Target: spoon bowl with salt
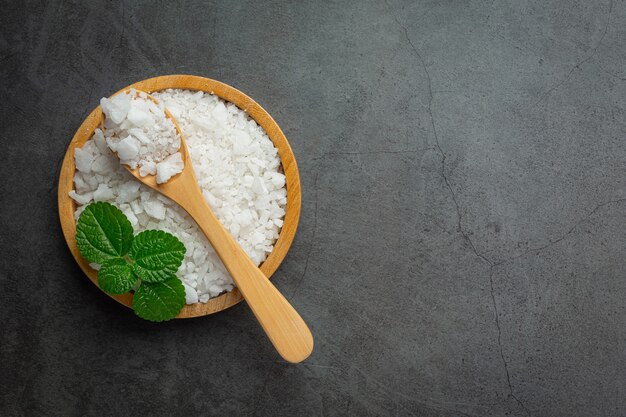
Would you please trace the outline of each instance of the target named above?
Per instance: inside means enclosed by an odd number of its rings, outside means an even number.
[[[195,175],[183,134],[174,116],[165,107],[158,107],[164,112],[165,116],[173,125],[180,142],[179,150],[180,162],[176,154],[170,155],[161,163],[167,163],[168,159],[175,161],[162,169],[167,173],[158,172],[152,167],[147,170],[134,163],[124,163],[129,155],[135,156],[135,148],[129,153],[127,149],[113,146],[112,150],[126,168],[137,180],[179,204],[196,222],[213,247],[272,343],[280,355],[286,360],[294,363],[301,362],[309,356],[313,348],[313,336],[302,318],[278,290],[255,264],[216,217],[203,196]],[[144,98],[160,106],[159,101],[145,92],[133,90],[120,93]],[[103,123],[103,131],[107,128],[106,119]]]

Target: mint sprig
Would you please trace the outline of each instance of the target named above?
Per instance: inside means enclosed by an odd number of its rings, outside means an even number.
[[[154,283],[143,282],[133,297],[133,309],[138,316],[151,321],[164,321],[176,316],[185,304],[185,290],[181,281],[175,276],[171,276],[162,282]]]
[[[133,298],[133,309],[138,316],[147,320],[159,322],[175,318],[185,304],[185,290],[182,282],[174,275],[182,263],[186,251],[183,244],[175,236],[162,231],[152,230],[144,231],[133,237],[133,229],[131,223],[119,209],[111,204],[103,202],[89,204],[78,219],[76,236],[77,246],[81,255],[89,261],[101,265],[98,275],[98,285],[106,292],[112,294],[122,294],[137,288]]]
[[[130,249],[133,238],[133,229],[131,223],[121,211],[116,207],[108,203],[100,202],[88,205],[80,216],[77,226],[76,240],[78,248],[82,256],[91,262],[101,264],[108,260],[120,257],[126,255]]]
[[[126,260],[122,258],[117,258],[106,261],[98,272],[98,285],[106,292],[112,294],[122,294],[128,292],[135,287],[138,280],[137,276],[133,274]]]
[[[130,251],[130,257],[135,261],[131,266],[133,272],[145,282],[160,282],[165,280],[176,273],[182,262],[185,252],[185,247],[176,237],[168,233],[157,230],[148,230],[140,233],[133,240]]]

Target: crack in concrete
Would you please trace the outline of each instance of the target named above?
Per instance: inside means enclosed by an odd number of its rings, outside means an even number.
[[[531,414],[524,404],[515,394],[512,387],[509,369],[508,368],[508,364],[506,360],[503,352],[503,348],[501,338],[502,333],[500,323],[499,314],[495,297],[494,285],[493,280],[493,270],[498,265],[491,264],[489,271],[490,291],[491,298],[494,311],[495,319],[498,335],[497,340],[500,356],[503,363],[504,368],[510,397],[512,397],[524,411],[529,417]]]
[[[428,111],[435,140],[435,147],[441,155],[441,174],[446,185],[451,195],[457,214],[457,229],[468,243],[476,256],[491,265],[491,261],[479,253],[470,237],[465,231],[462,226],[462,212],[457,200],[456,193],[452,187],[445,170],[446,160],[446,156],[441,147],[432,108],[432,104],[434,97],[431,77],[424,60],[413,43],[408,35],[408,31],[406,27],[400,23],[397,17],[393,17],[395,21],[403,30],[406,39],[421,65],[426,76],[429,96],[428,107]]]
[[[608,11],[606,24],[603,32],[598,42],[594,48],[593,46],[589,55],[574,65],[568,73],[562,80],[552,87],[547,90],[537,101],[533,103],[532,107],[536,106],[547,98],[552,92],[556,90],[571,78],[573,72],[594,57],[598,49],[602,43],[607,33],[613,8],[613,0],[610,0],[609,3],[609,11]]]
[[[469,235],[462,227],[462,212],[455,193],[452,187],[445,170],[446,156],[441,147],[432,108],[432,103],[434,98],[431,77],[423,58],[409,37],[407,28],[398,21],[397,17],[393,17],[397,24],[402,28],[404,35],[420,64],[426,76],[429,96],[428,107],[428,111],[435,140],[435,146],[441,156],[441,174],[445,184],[449,191],[457,214],[457,229],[464,239],[469,245],[474,254],[480,259],[489,265],[490,276],[491,294],[495,316],[496,325],[498,333],[498,345],[505,372],[510,395],[525,412],[529,417],[531,414],[521,400],[514,394],[510,378],[510,373],[508,368],[508,364],[505,359],[501,342],[501,329],[493,285],[493,273],[494,263],[479,252],[473,242]]]
[[[549,241],[548,243],[542,246],[536,248],[530,249],[523,254],[526,254],[532,252],[539,252],[544,250],[551,246],[560,242],[573,232],[581,223],[590,217],[594,214],[601,208],[608,205],[622,202],[626,201],[626,198],[619,198],[621,199],[611,200],[599,204],[591,211],[585,216],[578,221],[564,234],[560,237],[554,240]]]
[[[494,267],[504,264],[510,261],[518,259],[530,253],[535,253],[537,254],[546,249],[564,240],[568,236],[576,230],[579,225],[594,214],[601,208],[608,205],[619,203],[626,201],[626,198],[621,198],[619,199],[609,200],[599,204],[587,214],[581,218],[561,236],[555,239],[549,239],[548,242],[540,246],[528,249],[522,252],[521,254],[509,257],[493,263]],[[484,255],[497,251],[502,248],[495,247],[497,248],[490,249],[480,253],[479,257],[484,258]]]
[[[537,254],[550,247],[562,241],[575,231],[582,223],[598,211],[599,209],[608,205],[625,202],[626,198],[618,198],[620,199],[609,200],[598,204],[588,213],[576,222],[562,235],[556,239],[548,240],[548,242],[540,246],[534,248],[530,248],[518,255],[509,257],[497,262],[493,262],[493,266],[501,265],[510,261],[518,259],[530,253],[535,253]],[[493,249],[482,253],[484,254],[498,249]]]
[[[317,172],[315,178],[314,184],[315,196],[314,213],[313,222],[313,234],[312,234],[310,247],[306,257],[303,271],[296,287],[291,296],[292,300],[299,290],[303,283],[307,272],[310,258],[315,246],[315,241],[317,229],[318,205],[318,195],[319,191],[318,182],[319,174],[320,170],[318,165]]]

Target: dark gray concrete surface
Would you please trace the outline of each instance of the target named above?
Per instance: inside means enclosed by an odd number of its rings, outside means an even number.
[[[3,161],[0,165],[0,416],[186,416],[191,415],[306,416],[626,416],[626,5],[623,0],[581,1],[275,2],[130,1],[125,2],[3,2],[0,20],[0,137]],[[222,80],[248,93],[272,114],[285,131],[298,159],[303,185],[303,209],[297,240],[273,280],[310,324],[317,343],[312,357],[300,365],[285,364],[274,352],[245,304],[214,316],[157,325],[145,322],[101,293],[83,276],[66,247],[57,218],[57,175],[66,146],[83,119],[101,98],[137,80],[170,73],[191,73]]]

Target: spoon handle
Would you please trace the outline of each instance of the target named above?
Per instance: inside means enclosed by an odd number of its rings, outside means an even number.
[[[301,317],[285,298],[253,262],[216,217],[202,196],[195,198],[186,199],[181,204],[195,221],[206,236],[232,277],[237,286],[279,354],[286,360],[294,363],[301,362],[309,356],[313,348],[313,338],[309,329]]]

